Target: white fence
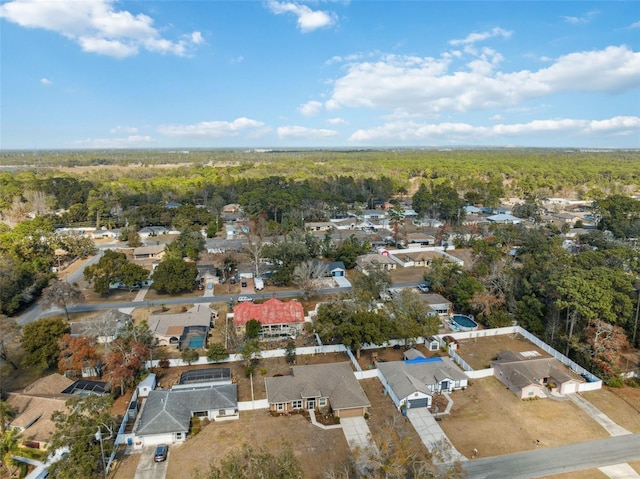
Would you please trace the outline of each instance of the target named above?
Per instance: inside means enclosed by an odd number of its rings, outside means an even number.
[[[587,381],[578,385],[578,392],[596,390],[602,388],[602,380],[596,376],[524,329],[519,326],[506,327],[471,331],[450,333],[436,336],[441,346],[446,346],[443,336],[450,336],[456,339],[469,339],[510,334],[519,334],[532,343],[550,355],[564,364],[572,370],[583,377]],[[470,378],[474,378],[487,377],[493,375],[493,368],[490,368],[476,371],[472,368],[457,354],[449,347],[449,353],[453,360],[461,367]]]
[[[181,359],[168,359],[168,367],[175,367],[222,364],[228,362],[236,362],[245,359],[239,354],[230,354],[228,358],[222,361],[214,362],[210,361],[206,356],[200,356],[197,360],[193,361],[189,364]],[[307,355],[324,354],[332,352],[344,352],[348,349],[343,345],[324,345],[322,346],[313,346],[296,348],[296,355],[306,356]],[[283,357],[287,354],[285,349],[276,349],[272,350],[264,350],[260,352],[261,358],[274,358]],[[151,360],[146,362],[146,368],[152,368],[159,367],[160,360]]]
[[[261,399],[263,400],[248,401],[238,402],[238,407],[239,411],[246,411],[262,409],[268,409],[269,405],[267,399]]]

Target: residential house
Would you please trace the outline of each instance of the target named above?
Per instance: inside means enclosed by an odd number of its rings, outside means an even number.
[[[406,407],[406,408],[431,407],[433,395],[437,393],[448,392],[466,387],[468,383],[468,378],[455,364],[449,357],[442,357],[424,358],[421,354],[417,354],[415,358],[411,360],[387,362],[381,362],[377,364],[380,379],[386,391],[393,401],[397,408]]]
[[[305,230],[313,233],[316,232],[328,232],[334,229],[334,224],[329,221],[327,222],[306,222],[304,226],[305,226]]]
[[[419,298],[428,303],[431,307],[437,313],[440,318],[447,317],[451,314],[453,304],[442,295],[433,293],[427,294],[421,294]]]
[[[191,347],[202,347],[206,344],[206,340],[213,321],[217,315],[217,313],[204,304],[197,304],[190,309],[182,313],[164,314],[150,314],[148,321],[149,328],[160,346],[168,345],[175,346],[180,350]]]
[[[156,390],[150,391],[134,424],[135,446],[140,448],[144,446],[182,442],[186,440],[190,427],[192,417],[206,418],[213,421],[233,420],[239,418],[237,394],[237,385],[229,384],[194,390]]]
[[[304,310],[302,304],[295,300],[284,302],[276,298],[272,298],[264,303],[258,304],[250,302],[244,302],[235,306],[233,314],[233,324],[237,332],[243,334],[247,323],[253,319],[259,321],[261,325],[260,335],[263,339],[270,337],[284,337],[297,336],[302,330],[305,320]]]
[[[94,240],[99,239],[118,239],[121,234],[121,229],[101,229],[99,230],[95,230],[91,232]]]
[[[35,448],[46,448],[55,429],[55,425],[50,417],[55,412],[68,412],[66,401],[74,396],[60,393],[75,382],[59,374],[55,373],[39,379],[20,392],[11,392],[6,394],[6,401],[15,413],[8,426],[17,429],[19,438],[23,443]]]
[[[341,277],[346,275],[346,268],[343,262],[341,261],[325,262],[315,259],[314,263],[318,264],[322,264],[324,273],[323,272],[323,276],[328,277]]]
[[[133,253],[133,260],[158,259],[163,259],[165,252],[165,244],[161,244],[159,245],[154,245],[138,247],[134,248]]]
[[[391,270],[396,269],[397,265],[396,261],[395,261],[387,255],[373,253],[360,256],[356,259],[356,269],[367,275],[369,270],[377,268],[381,268],[387,270]]]
[[[129,325],[132,321],[132,316],[115,309],[111,309],[93,319],[84,321],[70,323],[70,333],[71,337],[87,336],[95,339],[98,343],[102,344],[109,343],[116,339],[121,331]]]
[[[482,212],[481,208],[479,208],[473,205],[468,205],[464,207],[464,209],[467,215],[471,214],[472,215],[480,215]]]
[[[354,230],[359,222],[355,217],[349,217],[351,218],[330,219],[331,225],[337,230]]]
[[[169,229],[163,226],[147,226],[142,228],[138,231],[138,235],[139,235],[141,239],[146,239],[150,237],[153,237],[161,235],[165,235],[169,233]]]
[[[578,385],[584,382],[583,378],[569,369],[557,359],[541,357],[536,351],[520,353],[508,350],[498,354],[497,359],[491,362],[495,377],[507,386],[515,395],[521,399],[537,397],[547,397],[551,391],[561,394],[575,393],[578,389]]]
[[[407,250],[407,253],[403,253],[402,251],[398,251],[395,255],[396,259],[402,262],[402,267],[419,267],[424,268],[429,267],[434,259],[443,257],[442,253],[438,251],[427,251]]]
[[[266,378],[265,383],[270,412],[285,414],[305,410],[327,412],[332,410],[334,417],[359,417],[367,413],[370,403],[354,374],[349,362],[301,366],[292,366],[290,376],[285,376]]]
[[[406,236],[406,245],[414,245],[431,246],[435,245],[435,237],[431,235],[420,232],[413,233],[408,233]]]
[[[522,219],[521,219],[510,214],[504,213],[501,213],[493,215],[487,217],[486,220],[491,223],[508,224],[518,224],[522,223]]]

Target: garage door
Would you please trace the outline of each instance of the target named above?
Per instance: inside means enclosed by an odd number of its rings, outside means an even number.
[[[362,408],[355,408],[351,409],[343,409],[339,410],[339,417],[343,418],[352,417],[360,417],[364,416],[365,410]]]
[[[417,408],[424,408],[428,407],[428,398],[421,398],[419,399],[415,399],[409,400],[409,405],[410,409]]]

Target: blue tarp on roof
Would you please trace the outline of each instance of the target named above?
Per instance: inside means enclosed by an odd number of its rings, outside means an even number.
[[[417,358],[410,360],[405,360],[405,364],[426,363],[439,362],[443,361],[441,357],[433,357],[429,358],[417,357]]]

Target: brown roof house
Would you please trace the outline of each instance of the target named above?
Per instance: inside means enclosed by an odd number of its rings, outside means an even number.
[[[396,269],[397,265],[396,261],[395,261],[387,255],[377,254],[368,254],[357,257],[356,261],[356,269],[367,275],[370,269],[381,268],[387,270],[391,270]]]
[[[263,338],[268,337],[297,336],[302,330],[305,320],[304,310],[302,304],[297,301],[290,301],[284,302],[273,298],[261,304],[257,304],[250,302],[244,302],[235,306],[233,316],[233,325],[239,333],[243,333],[245,329],[247,322],[254,319],[261,323],[261,327],[260,336]]]
[[[52,414],[57,411],[67,411],[66,401],[74,396],[61,393],[75,381],[55,373],[36,381],[20,392],[8,393],[6,401],[16,414],[13,420],[9,423],[9,427],[18,429],[20,438],[25,443],[29,443],[30,447],[46,448],[55,429],[55,425],[51,419]]]
[[[584,382],[583,378],[569,369],[557,359],[540,357],[538,352],[529,352],[519,353],[508,350],[498,354],[497,359],[492,362],[495,377],[503,383],[521,399],[537,397],[546,398],[552,391],[561,394],[565,394],[577,392],[579,384]]]
[[[292,366],[290,376],[285,376],[266,378],[265,383],[270,412],[285,414],[307,410],[325,412],[332,411],[335,417],[356,417],[363,416],[370,407],[370,403],[353,372],[349,362],[301,366]]]
[[[167,345],[175,346],[180,350],[191,347],[201,347],[205,346],[207,336],[213,320],[217,315],[217,313],[204,304],[196,304],[195,306],[183,313],[167,314],[153,314],[149,316],[148,322],[149,328],[160,346]]]

